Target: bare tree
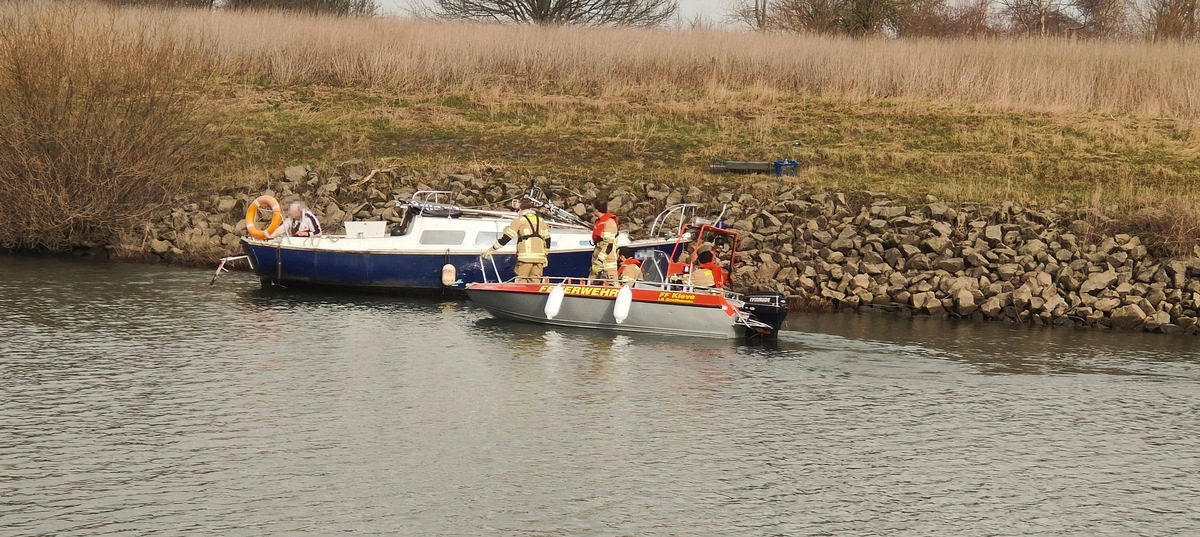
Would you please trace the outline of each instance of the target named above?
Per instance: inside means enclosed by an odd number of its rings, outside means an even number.
[[[903,26],[898,34],[902,37],[972,37],[993,36],[999,33],[992,20],[991,14],[993,0],[968,0],[964,2],[951,0],[916,0],[908,4]]]
[[[658,26],[671,19],[678,10],[677,0],[435,0],[434,13],[441,18],[492,21],[507,21],[538,24],[620,25],[627,26]]]
[[[774,28],[773,18],[779,15],[773,11],[775,2],[771,0],[732,0],[726,7],[723,18],[726,23],[741,25],[754,30],[762,31]]]
[[[846,33],[847,16],[850,5],[848,0],[777,0],[773,8],[773,14],[769,22],[774,27],[790,31],[807,32],[822,34],[842,34]]]
[[[1200,3],[1196,0],[1150,0],[1146,6],[1143,16],[1146,27],[1146,33],[1148,37],[1156,41],[1167,40],[1186,40],[1200,38],[1200,29],[1197,24],[1200,19]]]
[[[957,29],[954,21],[955,11],[945,0],[915,0],[907,6],[905,18],[906,22],[899,36],[904,37],[953,37],[957,35]]]
[[[766,29],[768,26],[768,14],[769,0],[753,0],[753,10],[755,27],[760,30]]]
[[[955,26],[954,35],[976,37],[993,36],[998,33],[991,14],[992,10],[992,0],[972,0],[956,6],[953,11],[953,22]]]
[[[1071,31],[1077,30],[1082,26],[1069,14],[1070,6],[1067,0],[999,0],[1001,10],[1015,33],[1022,33],[1027,35],[1044,37],[1060,35],[1065,35]]]
[[[905,24],[908,7],[914,0],[850,0],[848,13],[845,24],[847,33],[853,36],[862,36],[883,34],[890,35],[898,35],[902,30]]]
[[[1082,36],[1098,38],[1106,38],[1118,34],[1123,28],[1126,15],[1124,6],[1120,0],[1073,0],[1072,5],[1079,23],[1082,27]]]

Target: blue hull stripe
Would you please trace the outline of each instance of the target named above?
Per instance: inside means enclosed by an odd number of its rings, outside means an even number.
[[[252,267],[259,276],[286,285],[290,283],[317,286],[352,287],[399,290],[431,290],[444,289],[441,280],[442,268],[447,262],[455,266],[457,278],[464,284],[484,281],[478,255],[443,254],[385,253],[323,251],[287,248],[255,244],[242,240],[243,249],[250,258]],[[551,252],[544,275],[551,277],[587,277],[590,267],[591,251]],[[515,254],[495,254],[493,258],[502,279],[514,278]],[[657,249],[669,255],[674,247],[675,242],[666,242],[634,249]],[[496,277],[489,261],[486,266],[489,280],[495,281]],[[282,262],[277,265],[277,252]]]

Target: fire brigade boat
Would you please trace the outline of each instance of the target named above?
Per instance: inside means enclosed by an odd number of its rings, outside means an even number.
[[[669,335],[723,338],[774,338],[785,320],[788,310],[785,295],[771,291],[750,292],[744,295],[720,288],[692,285],[690,275],[695,268],[696,252],[692,252],[686,261],[676,261],[684,245],[679,243],[670,256],[659,250],[647,250],[634,254],[642,261],[643,279],[632,284],[618,285],[613,281],[599,281],[576,278],[544,278],[539,282],[527,283],[513,281],[470,283],[465,291],[470,299],[498,318],[552,325]],[[732,266],[737,240],[736,232],[705,224],[680,233],[695,232],[696,245],[711,239],[716,245],[729,245],[727,258]]]

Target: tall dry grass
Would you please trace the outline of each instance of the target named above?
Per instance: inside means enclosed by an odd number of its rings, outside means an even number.
[[[1200,44],[1074,41],[1054,39],[996,40],[851,39],[835,37],[729,31],[554,27],[437,22],[394,19],[352,19],[294,13],[139,9],[113,10],[105,6],[83,4],[84,16],[116,28],[169,24],[172,33],[160,38],[208,41],[202,65],[211,74],[244,77],[261,83],[282,85],[317,84],[440,92],[497,90],[637,97],[652,93],[683,98],[720,98],[744,91],[852,100],[897,99],[925,102],[955,102],[1010,109],[1056,112],[1107,112],[1153,117],[1200,118]],[[3,18],[23,17],[18,12],[56,9],[51,3],[30,8],[26,3],[9,0],[0,11]]]
[[[193,70],[202,49],[194,36],[178,33],[161,18],[104,17],[104,12],[63,4],[42,5],[8,4],[0,21],[0,247],[61,249],[84,244],[104,244],[112,234],[126,231],[180,191],[203,153],[202,128],[191,120],[195,106],[185,92],[202,76]]]
[[[695,31],[490,25],[385,19],[344,19],[275,13],[184,12],[178,15],[129,10],[121,16],[136,19],[170,16],[176,19],[179,32],[212,36],[214,44],[209,57],[213,71],[283,85],[306,84],[382,87],[445,92],[493,90],[572,93],[635,98],[649,93],[687,98],[717,98],[744,91],[813,96],[852,100],[890,99],[961,102],[1008,109],[1056,112],[1100,112],[1191,119],[1200,118],[1200,48],[1197,44],[1076,41],[1052,39],[1004,40],[859,40],[814,36],[723,31]]]

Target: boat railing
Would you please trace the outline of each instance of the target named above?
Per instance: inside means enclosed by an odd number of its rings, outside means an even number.
[[[452,192],[443,190],[417,190],[412,195],[410,199],[423,202],[437,204],[450,204],[449,200],[452,196]],[[445,202],[442,201],[442,195],[447,198]]]
[[[678,236],[687,225],[693,223],[696,217],[696,212],[700,205],[693,203],[680,203],[669,207],[663,211],[656,217],[651,226],[650,233],[650,237],[657,237],[660,231],[667,235],[666,226],[673,216],[677,215],[678,221],[678,225],[674,230],[669,233],[669,236]]]
[[[667,236],[682,236],[685,230],[690,226],[714,225],[719,228],[725,227],[722,221],[728,209],[728,204],[724,204],[720,213],[715,220],[711,221],[707,219],[701,218],[697,215],[699,204],[691,203],[681,203],[667,208],[656,217],[651,226],[650,237]],[[677,225],[672,230],[666,227],[673,217],[677,219]]]
[[[486,269],[489,262],[495,275],[495,283],[506,283],[501,276],[497,265],[493,256],[480,256],[480,266],[482,274],[482,279],[483,283],[489,283],[489,276]]]
[[[461,207],[446,200],[442,201],[442,196],[450,197],[451,192],[436,190],[422,190],[414,193],[411,197],[394,200],[395,207],[402,210],[415,209],[425,216],[458,218],[464,216],[481,218],[513,219],[518,214],[512,211],[504,210]],[[577,218],[551,203],[545,202],[539,202],[535,200],[535,205],[542,207],[554,226],[591,230]]]

